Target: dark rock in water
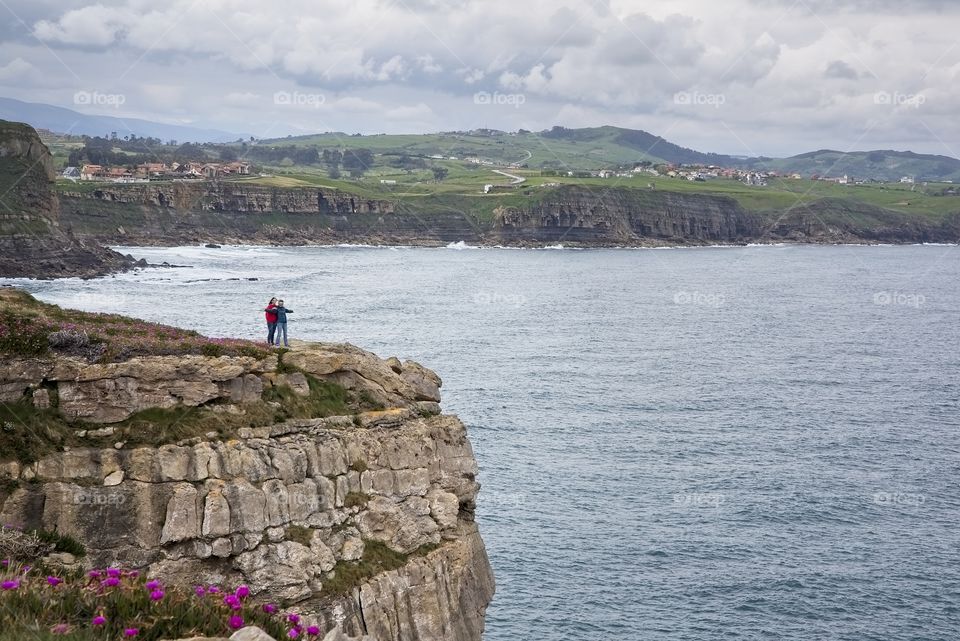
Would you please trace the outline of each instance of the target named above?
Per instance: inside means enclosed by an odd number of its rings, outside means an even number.
[[[251,277],[246,279],[249,281],[259,281],[259,278],[255,277]]]
[[[213,248],[217,249],[221,248],[221,246],[217,244],[210,243],[205,245],[206,248]]]

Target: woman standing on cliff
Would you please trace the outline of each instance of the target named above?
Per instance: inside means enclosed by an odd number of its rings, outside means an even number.
[[[277,298],[271,298],[267,306],[264,310],[267,324],[268,336],[268,344],[272,345],[274,342],[274,338],[276,331],[278,318],[277,311]]]

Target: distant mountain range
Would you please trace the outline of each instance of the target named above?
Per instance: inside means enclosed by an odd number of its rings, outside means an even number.
[[[128,134],[135,134],[141,137],[155,137],[164,141],[173,140],[180,142],[228,142],[237,140],[241,135],[220,130],[198,128],[189,126],[168,124],[139,119],[97,115],[87,115],[73,110],[40,103],[30,103],[8,98],[0,98],[0,119],[16,122],[24,122],[38,129],[45,129],[58,133],[107,137],[114,131],[121,137]]]
[[[463,132],[398,135],[350,135],[343,133],[329,133],[264,140],[260,144],[357,148],[366,148],[376,153],[455,157],[477,157],[505,163],[523,163],[533,168],[578,170],[597,169],[643,161],[677,164],[703,164],[776,171],[780,173],[834,177],[846,175],[855,178],[894,181],[906,176],[919,181],[960,181],[960,160],[947,156],[888,150],[842,152],[833,150],[819,150],[785,158],[747,158],[703,152],[683,147],[648,132],[611,126],[576,129],[557,127],[538,132],[522,131],[514,133],[485,129]],[[88,115],[60,107],[0,97],[0,119],[21,122],[59,133],[96,136],[136,134],[181,142],[232,142],[243,136],[230,132],[110,116]]]

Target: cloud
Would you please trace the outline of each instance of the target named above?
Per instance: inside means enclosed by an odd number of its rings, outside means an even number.
[[[829,64],[824,72],[824,77],[829,78],[846,79],[857,80],[861,75],[849,64],[841,60],[835,60]]]
[[[31,75],[36,73],[36,68],[28,62],[19,57],[12,60],[8,63],[0,67],[0,83],[9,83],[21,81]]]
[[[382,0],[287,0],[282,11],[255,0],[167,0],[161,4],[138,0],[21,0],[12,6],[29,27],[0,29],[0,81],[18,85],[18,97],[54,101],[53,82],[42,88],[20,79],[33,75],[57,80],[65,97],[80,89],[99,87],[128,96],[126,107],[161,118],[233,119],[241,125],[257,120],[265,127],[325,127],[355,131],[397,130],[405,126],[525,128],[613,123],[690,136],[684,143],[696,147],[698,134],[710,146],[725,138],[729,151],[741,152],[742,140],[764,153],[791,140],[799,152],[811,144],[814,132],[827,141],[863,134],[878,144],[904,131],[919,132],[918,146],[936,143],[919,120],[946,140],[960,132],[948,111],[957,106],[960,58],[953,27],[960,15],[957,3],[827,0],[677,0],[667,3],[639,3],[634,0],[526,0],[407,0],[397,4]],[[526,98],[522,108],[475,109],[472,98],[478,91],[520,93]],[[876,93],[930,96],[924,110],[885,108],[874,101]],[[271,99],[277,91],[325,97],[286,111],[275,109]],[[722,105],[677,104],[676,94],[723,97]]]
[[[125,8],[110,8],[97,4],[95,5],[68,11],[55,21],[40,20],[35,26],[33,33],[38,39],[52,43],[80,46],[103,47],[112,43],[118,38],[126,24],[133,22],[134,18]]]

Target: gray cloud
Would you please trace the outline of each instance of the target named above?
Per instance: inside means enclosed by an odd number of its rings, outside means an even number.
[[[836,146],[838,138],[879,146],[902,145],[903,131],[915,137],[912,148],[943,151],[943,141],[957,140],[960,128],[951,116],[959,106],[960,53],[953,30],[960,7],[947,2],[729,0],[690,0],[642,5],[632,0],[527,0],[358,0],[350,4],[326,0],[289,0],[282,9],[252,0],[218,3],[178,0],[152,4],[141,0],[8,0],[10,20],[0,20],[0,94],[68,106],[75,90],[123,93],[129,116],[182,121],[247,131],[254,127],[277,135],[314,130],[377,131],[443,130],[486,126],[504,129],[615,124],[646,129],[691,146],[735,153],[801,151],[813,146]],[[524,94],[523,107],[477,104],[473,99],[477,91]],[[322,97],[295,109],[274,105],[273,96],[278,90]],[[919,109],[908,100],[919,94],[925,97]],[[891,95],[891,105],[876,96]]]

